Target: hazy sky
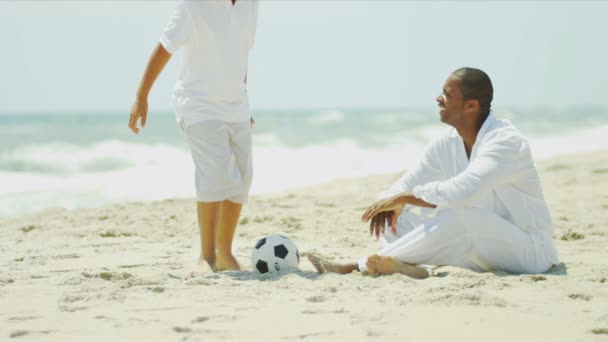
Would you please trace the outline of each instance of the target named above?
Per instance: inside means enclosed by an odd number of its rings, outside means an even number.
[[[255,48],[250,57],[249,90],[253,109],[311,108],[408,107],[431,106],[445,79],[451,71],[462,66],[478,67],[488,72],[495,85],[495,105],[561,107],[571,105],[601,105],[607,103],[608,64],[608,2],[524,1],[459,2],[455,1],[326,1],[262,0]],[[128,111],[146,62],[175,5],[172,1],[0,1],[0,112],[19,111]],[[178,58],[174,58],[157,83],[150,97],[151,110],[170,110],[170,91],[177,76]]]

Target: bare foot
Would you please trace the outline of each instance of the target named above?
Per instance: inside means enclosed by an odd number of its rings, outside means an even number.
[[[202,273],[209,273],[214,272],[216,271],[215,266],[215,260],[205,260],[204,258],[200,257],[199,258],[198,268],[199,270],[198,271]]]
[[[397,260],[392,257],[385,257],[377,255],[371,255],[368,259],[366,264],[371,274],[379,274],[388,275],[397,273],[420,279],[424,279],[430,276],[429,272],[422,267],[402,262]]]
[[[308,259],[319,273],[325,273],[327,272],[343,274],[348,274],[358,269],[357,264],[343,264],[333,263],[326,260],[322,259],[315,255],[309,254],[307,257]]]
[[[217,255],[216,258],[216,264],[215,262],[216,271],[227,271],[231,270],[240,271],[241,269],[239,264],[235,257],[231,254],[227,255]]]
[[[205,258],[201,256],[199,256],[199,266],[205,271],[212,270],[210,271],[215,272],[216,270],[216,262],[215,258]]]

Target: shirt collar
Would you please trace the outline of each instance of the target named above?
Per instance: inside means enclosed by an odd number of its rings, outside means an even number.
[[[476,142],[486,134],[490,128],[491,127],[493,126],[496,121],[496,116],[495,116],[493,111],[491,109],[490,111],[482,126],[479,131],[477,135]]]

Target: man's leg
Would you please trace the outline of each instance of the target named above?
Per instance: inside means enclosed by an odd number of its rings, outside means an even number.
[[[343,264],[333,263],[314,255],[308,255],[307,257],[308,259],[319,273],[325,273],[329,272],[332,273],[347,274],[352,272],[356,270],[358,271],[358,264],[356,263]]]
[[[427,278],[431,275],[429,271],[423,267],[406,263],[389,256],[381,256],[376,254],[368,257],[366,262],[367,272],[371,274],[380,274],[384,275],[397,274],[403,274],[414,278],[423,279]]]
[[[429,272],[424,268],[422,267],[401,262],[391,257],[384,257],[377,255],[368,256],[366,263],[366,273],[373,274],[381,274],[386,275],[398,273],[420,279],[424,279],[430,276]],[[308,259],[319,273],[328,273],[348,274],[354,271],[360,271],[358,263],[351,263],[341,264],[328,261],[314,255],[309,255]]]
[[[232,243],[242,208],[242,204],[233,202],[228,200],[222,202],[220,213],[220,219],[216,236],[215,254],[216,256],[216,266],[218,270],[240,270],[240,267],[236,259],[232,253]]]
[[[423,264],[446,264],[442,262],[450,261],[464,267],[469,266],[464,263],[466,253],[471,248],[465,228],[457,219],[455,210],[449,210],[437,214],[433,217],[422,220],[416,220],[419,225],[411,230],[407,226],[410,222],[402,215],[398,223],[404,226],[402,230],[405,234],[396,238],[386,239],[385,247],[379,252],[369,257],[359,259],[355,265],[355,269],[365,273],[386,275],[398,273],[417,278],[425,278],[429,276],[428,270],[416,265]],[[339,272],[347,269],[346,266],[351,264],[338,264],[323,260],[310,260],[319,272],[351,273],[349,272]]]
[[[401,273],[418,278],[424,275],[425,269],[416,265],[424,264],[431,265],[450,265],[478,271],[486,271],[500,269],[508,272],[519,273],[533,272],[536,264],[533,251],[534,247],[530,235],[516,226],[492,213],[478,209],[449,209],[441,212],[425,221],[409,233],[389,244],[376,255],[360,259],[357,266],[361,272],[385,274]],[[325,262],[319,264],[327,271],[337,269],[337,264]]]
[[[215,240],[220,217],[220,213],[222,202],[197,202],[197,212],[200,234],[201,254],[198,261],[206,261],[210,267],[215,271],[216,267]]]
[[[421,222],[421,218],[417,215],[407,211],[404,211],[399,218],[397,222],[397,235],[395,236],[389,229],[387,224],[384,237],[383,235],[380,240],[385,247],[409,233],[414,229],[413,225]],[[319,273],[324,273],[328,272],[332,273],[347,274],[360,270],[358,262],[342,264],[331,262],[315,255],[308,255],[308,259]],[[400,267],[395,273],[402,273],[405,268],[409,271],[411,267]],[[370,269],[370,273],[381,273],[374,269]],[[374,266],[378,261],[374,259],[375,260]],[[365,270],[367,270],[368,266],[365,266]]]
[[[447,265],[460,267],[477,271],[502,270],[513,273],[529,273],[538,270],[533,241],[529,233],[489,211],[471,208],[445,210],[429,219],[405,236],[387,246],[378,253],[379,257],[371,260],[367,259],[363,268],[359,262],[359,268],[362,269],[369,265],[382,273],[386,270],[390,273],[394,273],[397,261],[410,264]]]

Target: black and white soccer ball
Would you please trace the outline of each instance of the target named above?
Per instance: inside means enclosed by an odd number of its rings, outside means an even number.
[[[257,241],[251,255],[251,260],[254,271],[261,274],[272,273],[279,273],[297,269],[299,264],[300,255],[297,247],[293,241],[282,235],[275,234],[267,236]]]

